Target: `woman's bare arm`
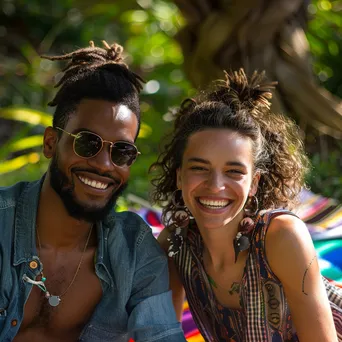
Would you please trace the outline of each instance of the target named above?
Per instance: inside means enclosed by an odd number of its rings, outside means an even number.
[[[170,281],[170,288],[172,291],[172,297],[177,319],[181,322],[182,318],[183,308],[185,296],[185,292],[182,284],[177,270],[173,259],[169,257],[168,258],[169,275]],[[158,242],[167,254],[169,246],[169,242],[167,239],[170,233],[166,227],[158,236]]]
[[[337,342],[337,336],[330,307],[325,288],[319,268],[315,250],[309,233],[307,228],[303,222],[297,218],[289,215],[283,215],[277,217],[271,221],[266,238],[266,253],[269,264],[272,270],[284,286],[285,295],[289,305],[294,324],[301,342]]]

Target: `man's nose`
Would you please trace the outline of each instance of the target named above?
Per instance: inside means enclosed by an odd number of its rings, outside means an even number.
[[[95,156],[89,159],[88,158],[88,163],[103,173],[108,172],[112,172],[115,167],[112,161],[111,154],[111,148],[109,144],[108,143],[104,143],[103,147],[99,153]]]

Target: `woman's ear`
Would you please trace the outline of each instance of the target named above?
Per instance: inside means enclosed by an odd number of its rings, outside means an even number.
[[[253,178],[249,193],[249,196],[254,196],[257,192],[258,186],[260,179],[261,175],[260,172],[256,172]]]
[[[176,171],[177,183],[177,189],[180,189],[181,191],[182,187],[181,176],[181,171],[179,167]]]
[[[58,139],[57,133],[55,129],[52,127],[50,126],[46,128],[44,133],[43,148],[43,153],[45,157],[49,159],[53,157],[55,153]]]

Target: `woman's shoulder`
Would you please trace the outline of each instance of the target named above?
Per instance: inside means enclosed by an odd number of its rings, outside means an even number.
[[[273,272],[282,280],[296,277],[296,275],[301,276],[303,271],[310,263],[312,259],[316,254],[310,234],[307,227],[304,222],[295,216],[286,214],[284,215],[278,216],[270,221],[265,241],[265,250],[268,262]]]
[[[274,245],[283,244],[283,243],[287,244],[294,240],[303,240],[309,239],[311,242],[311,237],[309,233],[308,229],[305,223],[299,218],[295,214],[288,212],[286,212],[281,215],[275,215],[270,219],[268,223],[266,239],[266,243]]]
[[[284,234],[299,234],[303,231],[308,234],[308,230],[304,222],[293,212],[287,210],[279,209],[275,210],[268,210],[260,211],[256,220],[256,227],[255,232],[258,237],[258,240],[262,240],[262,243],[265,243],[265,240],[281,239]]]

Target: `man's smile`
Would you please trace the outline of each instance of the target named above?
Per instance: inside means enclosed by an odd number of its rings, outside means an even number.
[[[107,183],[103,183],[98,181],[92,180],[89,178],[84,177],[80,176],[77,176],[80,181],[89,186],[96,189],[100,189],[104,190],[108,188],[109,184]]]
[[[115,180],[111,178],[103,176],[101,176],[95,173],[87,171],[72,171],[72,172],[82,184],[83,184],[97,190],[107,190],[107,189],[112,186],[117,187],[122,183],[118,180]]]

